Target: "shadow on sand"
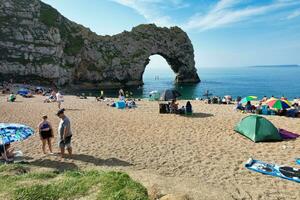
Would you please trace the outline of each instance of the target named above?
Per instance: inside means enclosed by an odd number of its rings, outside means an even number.
[[[124,167],[133,165],[125,161],[120,160],[116,158],[104,159],[97,158],[93,156],[89,155],[79,154],[73,154],[71,159],[66,159],[66,161],[73,161],[75,160],[87,163],[93,164],[97,166],[106,166],[110,167],[121,166]],[[69,162],[60,161],[47,159],[40,159],[30,162],[27,163],[34,166],[49,168],[50,168],[54,169],[58,171],[73,170],[78,170],[79,168],[76,164]]]
[[[215,116],[213,114],[205,113],[194,113],[191,115],[184,115],[185,117],[190,118],[207,118]]]
[[[39,159],[32,162],[30,162],[27,164],[40,167],[51,168],[58,171],[73,170],[77,170],[79,169],[78,166],[73,163],[63,162],[65,161],[59,161],[47,159]]]
[[[122,160],[116,159],[118,158],[101,159],[90,155],[80,154],[74,154],[71,159],[93,164],[97,166],[107,166],[111,167],[118,166],[126,167],[128,166],[132,166],[132,164],[128,162]]]

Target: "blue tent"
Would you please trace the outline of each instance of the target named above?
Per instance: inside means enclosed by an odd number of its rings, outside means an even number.
[[[31,93],[28,89],[22,88],[18,90],[17,94],[22,95],[20,96],[25,96]]]

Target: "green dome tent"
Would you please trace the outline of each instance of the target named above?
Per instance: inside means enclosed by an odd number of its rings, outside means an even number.
[[[270,141],[281,141],[282,139],[277,128],[268,120],[260,116],[256,115],[251,115],[242,119],[239,123],[235,128],[235,131],[245,136],[255,142]]]

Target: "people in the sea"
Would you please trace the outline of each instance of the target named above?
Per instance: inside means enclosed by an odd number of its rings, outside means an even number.
[[[46,153],[46,144],[47,144],[51,155],[52,154],[53,154],[52,148],[52,144],[51,141],[53,137],[53,129],[51,124],[48,120],[48,118],[46,115],[42,117],[43,120],[39,123],[38,127],[40,138],[42,142],[42,150],[45,155]]]
[[[56,96],[56,101],[58,104],[58,109],[61,109],[61,105],[63,101],[64,103],[64,99],[63,95],[59,92],[61,91],[57,91]]]
[[[9,162],[13,161],[14,155],[14,148],[12,148],[10,143],[3,145],[1,143],[0,148],[0,159],[4,159],[4,160]]]
[[[11,93],[7,99],[8,102],[14,102],[16,99],[16,95],[15,97],[14,93]]]
[[[65,153],[65,149],[67,149],[69,156],[72,156],[72,148],[71,144],[72,134],[71,127],[71,123],[69,119],[64,113],[65,110],[64,109],[60,109],[57,113],[57,115],[60,119],[60,121],[58,129],[58,137],[59,139],[58,144],[60,149],[61,157],[64,158]]]

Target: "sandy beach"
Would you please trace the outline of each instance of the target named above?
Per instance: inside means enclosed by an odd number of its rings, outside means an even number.
[[[66,110],[66,115],[70,118],[72,125],[74,155],[72,159],[61,159],[58,155],[42,155],[41,144],[38,134],[23,142],[15,144],[16,149],[22,150],[26,159],[33,165],[58,169],[95,168],[126,171],[135,179],[139,181],[151,191],[157,188],[162,194],[186,194],[193,199],[197,200],[204,199],[300,199],[300,185],[297,183],[252,172],[245,168],[244,164],[250,157],[269,162],[297,167],[294,161],[295,157],[300,157],[300,139],[295,140],[270,143],[254,143],[248,139],[234,132],[233,127],[246,115],[235,111],[233,105],[207,105],[200,101],[192,101],[194,115],[190,117],[168,114],[158,114],[158,102],[151,102],[144,100],[137,102],[138,108],[134,109],[119,110],[115,108],[108,107],[106,103],[96,102],[94,98],[80,99],[74,96],[65,96],[65,102],[63,106]],[[23,123],[35,128],[41,120],[41,116],[46,114],[53,126],[57,128],[59,120],[55,114],[57,110],[57,103],[43,103],[44,97],[38,96],[29,99],[18,97],[15,103],[6,103],[6,96],[0,96],[0,122]],[[300,118],[296,119],[276,116],[266,117],[279,128],[283,128],[300,134]],[[57,137],[55,133],[54,147],[57,153]],[[179,101],[180,105],[185,105],[186,101]]]

